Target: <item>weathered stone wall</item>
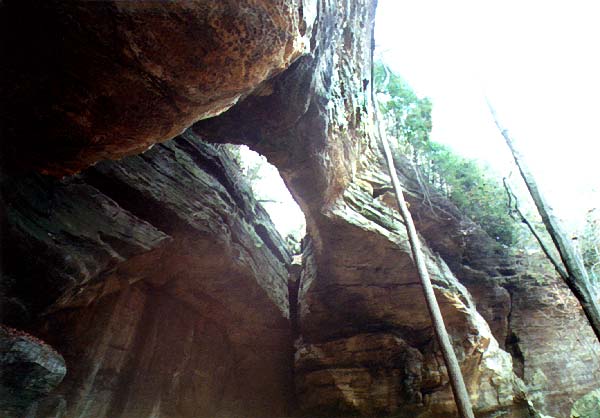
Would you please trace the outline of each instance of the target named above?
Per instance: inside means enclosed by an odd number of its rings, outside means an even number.
[[[231,2],[210,0],[165,2],[149,1],[85,1],[81,2],[10,0],[0,4],[0,18],[4,45],[2,65],[2,95],[8,106],[3,107],[3,152],[5,165],[15,169],[32,167],[57,176],[78,171],[102,159],[114,159],[141,152],[154,143],[173,138],[197,120],[216,115],[226,110],[270,77],[286,68],[307,49],[318,2],[302,0],[238,1]]]
[[[5,326],[0,324],[0,413],[4,416],[22,416],[23,412],[28,410],[32,404],[48,395],[64,378],[66,371],[65,362],[62,356],[50,346],[37,338],[30,335]]]
[[[426,200],[409,165],[399,157],[397,161],[404,182],[411,191],[409,198],[418,229],[432,248],[441,255],[472,296],[478,312],[484,317],[502,348],[512,353],[514,373],[523,380],[527,395],[538,412],[557,417],[568,416],[572,405],[578,398],[599,387],[600,377],[600,346],[577,301],[541,253],[528,254],[512,251],[497,244],[479,227],[463,216],[451,203],[434,193]]]
[[[12,107],[2,115],[6,133],[3,144],[2,296],[4,321],[43,337],[64,355],[68,373],[54,395],[31,406],[34,416],[215,417],[277,417],[291,412],[313,416],[364,416],[451,417],[455,412],[444,366],[434,340],[402,224],[390,205],[371,114],[371,61],[375,0],[286,0],[270,2],[120,2],[44,3],[4,1],[0,9],[8,47],[3,88]],[[570,399],[593,387],[595,361],[591,350],[573,342],[586,332],[563,336],[570,327],[584,328],[571,302],[565,313],[555,309],[556,294],[512,279],[526,276],[518,263],[443,199],[434,196],[434,209],[426,204],[407,164],[397,161],[424,247],[435,288],[479,417],[504,416],[520,417],[532,414],[517,375],[522,376],[537,408],[561,414]],[[288,288],[289,255],[264,213],[242,185],[241,178],[224,151],[197,141],[245,143],[274,162],[307,217],[309,233],[301,271]],[[179,138],[118,162],[101,162],[78,175],[60,180],[23,172],[31,168],[57,175],[78,171],[97,161],[135,153],[177,134],[200,119]],[[569,343],[571,371],[565,371],[567,350],[550,348],[563,338]],[[531,329],[530,317],[547,326]],[[31,25],[18,24],[27,15]]]
[[[383,181],[379,172],[378,151],[372,132],[370,88],[371,23],[373,15],[365,12],[370,7],[360,2],[341,2],[336,9],[318,16],[311,54],[301,58],[286,71],[269,82],[269,92],[251,96],[224,114],[195,124],[192,130],[207,140],[245,143],[264,154],[277,166],[306,215],[313,247],[299,291],[299,327],[301,340],[297,341],[296,376],[300,406],[307,412],[343,416],[348,413],[372,414],[426,412],[451,415],[452,400],[436,350],[426,310],[404,231],[389,219],[391,209],[373,199],[373,190]],[[479,410],[483,412],[509,408],[516,398],[510,356],[501,350],[485,322],[475,310],[468,294],[452,274],[442,259],[429,251],[429,261],[442,305],[452,331]],[[418,350],[425,359],[422,366],[395,363],[394,371],[384,372],[386,360],[378,358],[376,349],[368,355],[371,365],[352,363],[344,349],[350,344],[367,347],[380,344],[379,340],[386,342],[399,359],[405,351]],[[325,356],[320,366],[316,353],[336,352],[340,359],[336,364],[334,354]],[[405,387],[409,397],[383,395],[397,392],[399,387]],[[329,15],[344,23],[332,26],[325,24]],[[399,371],[411,367],[418,371],[419,378]],[[370,373],[381,374],[372,384],[363,379]]]
[[[573,403],[588,393],[600,387],[600,346],[579,304],[565,284],[554,275],[542,274],[537,264],[545,263],[540,254],[536,257],[527,257],[519,261],[523,264],[523,273],[511,278],[506,286],[511,296],[511,311],[509,317],[509,344],[519,367],[518,372],[527,386],[527,391],[537,409],[555,417],[569,416]]]
[[[66,359],[67,375],[52,399],[39,406],[38,418],[60,407],[64,417],[181,417],[280,416],[286,413],[292,396],[291,341],[287,285],[290,257],[282,241],[227,153],[200,142],[190,134],[118,162],[101,163],[77,176],[58,181],[37,175],[3,182],[4,193],[12,198],[5,208],[6,235],[15,246],[2,245],[12,261],[2,266],[13,280],[4,291],[15,313],[5,316],[53,345]],[[28,313],[30,319],[24,322],[19,313]]]

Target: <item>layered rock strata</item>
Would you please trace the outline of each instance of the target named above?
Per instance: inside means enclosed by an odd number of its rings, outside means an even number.
[[[24,260],[36,253],[35,263],[9,263],[3,267],[15,281],[5,295],[33,317],[45,312],[35,327],[32,322],[20,323],[42,336],[65,357],[68,374],[54,394],[64,406],[64,417],[87,416],[101,417],[280,416],[286,414],[291,394],[291,344],[287,285],[290,256],[263,209],[254,200],[237,167],[224,152],[186,135],[141,155],[113,163],[102,163],[78,176],[59,181],[39,176],[5,181],[4,188],[11,198],[5,209],[10,240],[20,245],[11,248],[10,258]],[[26,281],[36,278],[35,288]]]
[[[370,119],[370,23],[373,15],[356,13],[369,7],[353,1],[331,14],[346,15],[345,23],[332,30],[316,32],[315,53],[300,59],[286,71],[271,81],[271,94],[250,97],[222,115],[196,124],[192,129],[206,140],[245,143],[266,155],[280,169],[284,179],[307,215],[309,233],[313,239],[312,254],[306,257],[304,274],[299,292],[299,326],[301,339],[296,345],[296,380],[300,405],[306,412],[330,414],[384,414],[413,411],[452,414],[452,400],[433,338],[430,325],[404,232],[389,209],[373,199],[373,165],[379,168]],[[483,412],[511,408],[516,401],[510,356],[501,350],[485,322],[475,310],[468,293],[455,278],[442,259],[429,251],[428,257],[443,309],[454,337],[479,410]],[[349,345],[381,346],[379,340],[391,343],[393,357],[407,357],[401,353],[419,351],[424,366],[395,364],[393,371],[383,372],[388,360],[378,358],[377,350],[371,350],[370,361],[387,379],[387,385],[363,381],[370,372],[369,362],[352,364],[342,350]],[[414,367],[422,377],[416,378],[398,370]],[[400,387],[406,387],[407,396],[384,395],[398,393]],[[327,353],[320,367],[317,353]],[[338,364],[333,361],[335,349],[341,357]]]
[[[31,412],[31,405],[36,401],[48,395],[64,378],[66,370],[64,358],[51,347],[42,341],[32,336],[14,329],[0,325],[0,413],[4,416],[18,416],[25,411]]]
[[[210,417],[278,417],[292,411],[300,415],[450,417],[454,410],[446,374],[434,340],[401,223],[386,201],[387,177],[381,173],[371,114],[371,57],[375,2],[369,1],[321,1],[140,3],[122,2],[39,4],[5,1],[0,7],[9,45],[5,91],[12,106],[6,114],[3,169],[11,175],[3,177],[3,300],[6,321],[44,337],[64,355],[68,374],[53,396],[31,406],[37,416]],[[554,408],[573,392],[563,381],[575,382],[577,393],[593,386],[589,349],[570,352],[577,369],[567,373],[555,366],[565,362],[566,351],[534,348],[561,337],[551,331],[565,316],[551,314],[547,329],[531,331],[527,319],[531,302],[512,279],[524,276],[512,259],[475,226],[439,199],[437,210],[426,204],[405,163],[403,180],[422,239],[438,296],[479,417],[531,415],[518,375],[524,378],[530,392],[550,395],[532,400],[539,407]],[[196,135],[207,141],[244,143],[267,156],[277,167],[307,217],[309,233],[301,270],[288,282],[289,255],[261,209],[241,185],[239,171],[218,148],[198,142]],[[119,162],[101,163],[79,175],[61,180],[17,173],[30,168],[57,175],[75,172],[97,161],[138,152],[152,144],[170,138],[201,118],[180,138]],[[19,25],[18,16],[30,15],[31,27]],[[552,302],[539,305],[542,310],[555,308]],[[51,92],[38,98],[43,86]]]
[[[540,262],[534,257],[521,260],[525,272],[509,280],[507,288],[511,295],[510,332],[508,344],[517,365],[516,372],[526,384],[530,398],[537,409],[555,417],[570,416],[571,408],[575,401],[592,391],[600,389],[600,345],[594,335],[577,301],[565,284],[554,275],[541,274],[535,264]]]
[[[512,355],[514,373],[524,381],[524,389],[533,407],[544,414],[557,417],[568,416],[574,401],[600,386],[600,344],[596,339],[577,301],[540,251],[528,254],[523,251],[514,252],[496,243],[478,226],[462,215],[450,202],[434,193],[426,195],[417,181],[410,164],[398,157],[397,163],[402,169],[400,175],[410,192],[408,199],[419,230],[432,248],[442,256],[453,272],[468,289],[474,300],[478,311],[484,317],[501,346]],[[384,200],[390,202],[391,198],[384,196]]]

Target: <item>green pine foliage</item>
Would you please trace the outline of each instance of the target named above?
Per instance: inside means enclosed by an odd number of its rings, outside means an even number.
[[[449,147],[430,141],[432,102],[427,98],[419,98],[405,80],[381,63],[375,63],[375,86],[380,98],[381,111],[388,135],[398,141],[398,149],[411,158],[422,180],[431,188],[450,199],[464,214],[480,225],[489,235],[505,245],[514,245],[518,237],[516,224],[509,214],[507,196],[501,182],[492,174],[490,169],[479,164],[473,160],[462,157],[455,153]]]

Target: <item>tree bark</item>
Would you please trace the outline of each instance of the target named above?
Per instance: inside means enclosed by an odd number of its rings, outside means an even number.
[[[570,289],[578,300],[598,340],[600,341],[600,307],[598,303],[596,290],[590,281],[581,257],[571,243],[566,233],[560,224],[558,219],[552,214],[550,205],[546,201],[539,189],[534,177],[509,132],[502,126],[490,101],[486,98],[487,103],[495,122],[512,154],[514,160],[534,202],[545,226],[560,256],[566,272],[564,275],[557,269]]]
[[[533,225],[527,218],[519,207],[517,196],[512,191],[508,183],[506,178],[504,178],[503,183],[509,199],[509,210],[512,210],[511,200],[512,202],[514,199],[514,208],[519,216],[519,220],[524,224],[525,224],[540,246],[543,252],[562,278],[566,280],[568,276],[566,271],[563,267],[562,263],[557,259],[553,255],[550,249],[546,244]]]
[[[378,112],[378,105],[375,100],[375,112],[378,131],[384,150],[389,172],[395,192],[396,200],[406,227],[413,257],[423,289],[428,309],[441,350],[448,373],[456,405],[461,418],[474,418],[471,402],[464,381],[461,370],[448,335],[439,306],[437,302],[416,231],[412,217],[408,209],[396,172],[389,144],[385,133],[382,128],[377,116]]]

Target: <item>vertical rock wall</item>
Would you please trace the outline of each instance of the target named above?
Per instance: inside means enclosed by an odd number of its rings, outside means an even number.
[[[600,346],[577,301],[566,286],[554,275],[541,274],[535,264],[540,262],[534,257],[526,261],[526,272],[510,280],[507,287],[511,295],[510,332],[509,341],[511,349],[517,359],[518,368],[517,372],[523,378],[533,403],[539,410],[556,417],[569,416],[574,402],[588,393],[600,387]]]

